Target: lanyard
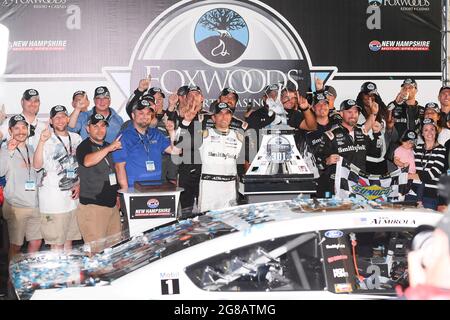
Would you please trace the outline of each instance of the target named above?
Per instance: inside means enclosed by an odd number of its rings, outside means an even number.
[[[27,161],[24,156],[20,150],[18,146],[17,149],[17,150],[22,158],[28,170],[28,175],[29,181],[31,178],[31,163],[29,153],[28,147],[25,144],[25,146],[27,153]]]
[[[135,129],[138,136],[147,154],[147,159],[149,159],[150,155],[150,151],[148,146],[146,145],[142,136],[139,132]],[[150,143],[147,135],[144,135],[144,136],[150,145]]]
[[[108,157],[108,153],[103,159],[105,161],[109,168],[111,173],[115,172],[114,171],[110,163],[107,158]],[[97,145],[96,147],[98,151],[102,150],[102,148],[101,148]]]
[[[72,155],[72,144],[70,133],[68,136],[69,140],[69,144],[70,154],[66,147],[64,143],[60,137],[55,133],[55,135],[61,143],[63,146],[66,152],[69,157]]]

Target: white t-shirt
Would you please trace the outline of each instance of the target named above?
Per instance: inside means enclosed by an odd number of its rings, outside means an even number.
[[[52,214],[65,213],[75,209],[78,205],[78,201],[71,198],[72,193],[71,190],[74,185],[78,183],[78,165],[76,157],[76,149],[82,140],[78,134],[69,132],[70,136],[60,136],[61,140],[53,133],[50,139],[44,144],[43,161],[44,174],[41,185],[39,189],[39,205],[41,213],[48,213]]]
[[[34,122],[30,125],[29,123],[28,129],[28,131],[30,135],[31,126],[35,127],[34,131],[34,135],[28,138],[27,144],[31,145],[35,149],[37,148],[37,144],[39,143],[40,136],[42,131],[46,128],[46,123],[43,121],[36,118],[35,118]],[[8,140],[10,139],[9,128],[9,118],[7,118],[0,127],[0,131],[2,134],[2,139],[4,140]]]

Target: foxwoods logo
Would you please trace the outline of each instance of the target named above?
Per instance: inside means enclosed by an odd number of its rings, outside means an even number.
[[[204,14],[197,23],[194,36],[196,46],[203,57],[214,63],[230,63],[241,57],[248,45],[249,34],[247,25],[244,20],[239,14],[232,10],[223,8],[211,10]]]
[[[254,0],[185,1],[178,2],[154,19],[141,36],[133,51],[128,67],[118,66],[103,68],[107,78],[115,82],[125,98],[129,96],[130,88],[134,88],[144,76],[151,75],[152,85],[170,94],[176,92],[178,88],[184,85],[197,85],[202,88],[205,103],[212,102],[223,88],[228,87],[235,89],[239,96],[237,112],[243,111],[250,102],[255,107],[261,106],[264,87],[275,82],[285,85],[289,82],[294,83],[301,92],[306,92],[311,85],[314,72],[324,73],[324,82],[332,79],[337,67],[313,67],[305,44],[291,24],[280,14],[262,2]]]
[[[383,6],[396,7],[400,7],[402,11],[428,11],[429,9],[430,4],[430,0],[368,0],[369,5],[371,6],[375,6],[379,7]]]
[[[2,0],[2,6],[6,7],[16,5],[35,5],[33,6],[40,5],[47,6],[62,5],[66,4],[67,0]]]

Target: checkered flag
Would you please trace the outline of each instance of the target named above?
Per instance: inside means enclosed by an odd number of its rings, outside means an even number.
[[[385,175],[375,175],[369,174],[361,170],[357,167],[341,157],[341,159],[336,165],[335,191],[336,197],[343,199],[351,197],[355,197],[370,200],[380,200],[384,201],[389,200],[400,200],[408,191],[408,168],[400,168]]]

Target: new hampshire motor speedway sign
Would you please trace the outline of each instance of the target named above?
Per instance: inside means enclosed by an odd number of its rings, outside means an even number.
[[[127,119],[124,108],[128,97],[138,85],[140,79],[151,76],[151,86],[159,87],[167,94],[174,93],[179,86],[193,84],[202,87],[205,98],[205,109],[215,99],[224,87],[233,87],[239,95],[238,109],[241,113],[250,103],[255,107],[261,105],[264,86],[268,84],[294,82],[302,94],[316,89],[316,84],[323,83],[334,86],[338,93],[337,103],[346,98],[355,98],[364,80],[375,81],[385,102],[394,98],[404,77],[416,77],[419,85],[419,103],[435,101],[440,85],[440,37],[441,1],[389,1],[341,0],[293,1],[281,0],[259,1],[242,0],[176,1],[136,0],[132,1],[42,0],[0,0],[0,105],[4,104],[8,114],[20,113],[20,98],[25,89],[34,88],[41,93],[41,117],[47,117],[51,106],[59,104],[69,106],[73,92],[81,89],[87,91],[90,99],[96,86],[106,86],[111,90],[112,106]]]

